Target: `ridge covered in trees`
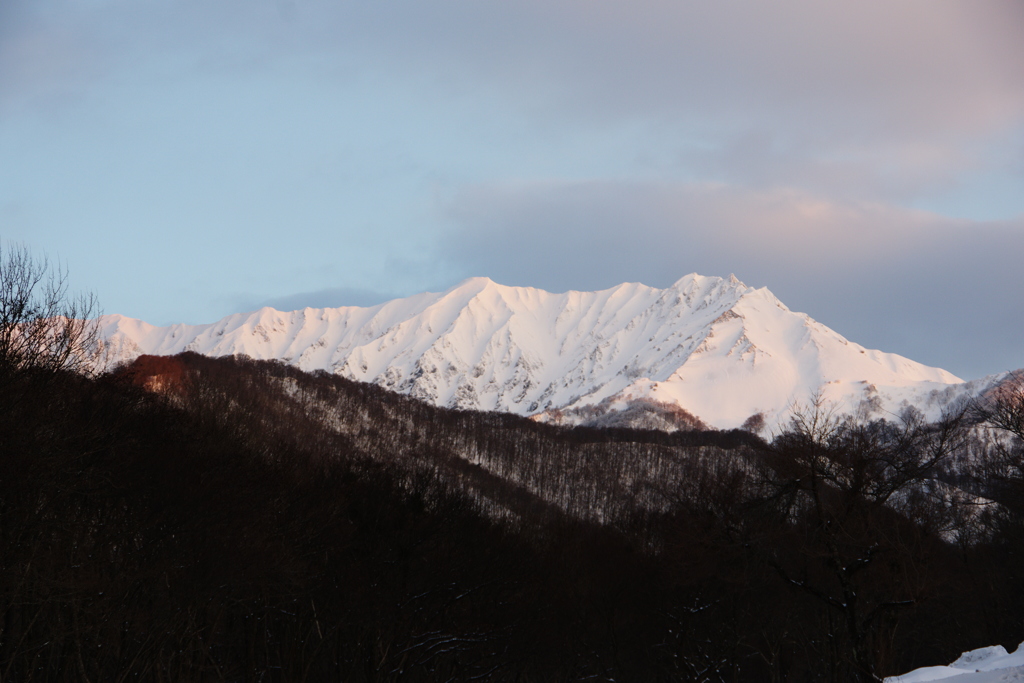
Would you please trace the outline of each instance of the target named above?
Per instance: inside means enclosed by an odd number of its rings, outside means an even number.
[[[1024,548],[1020,434],[1005,430],[986,438],[964,414],[936,426],[905,418],[857,425],[812,409],[791,430],[767,442],[748,432],[674,432],[558,428],[503,414],[450,411],[328,374],[306,374],[278,363],[185,354],[169,358],[146,357],[103,377],[11,370],[0,397],[0,680],[310,680],[620,680],[770,681],[873,680],[997,641],[1011,646],[1023,639],[1020,558]]]

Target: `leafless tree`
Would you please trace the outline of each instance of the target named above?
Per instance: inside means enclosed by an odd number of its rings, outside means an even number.
[[[37,258],[24,246],[4,247],[0,244],[0,376],[9,377],[19,372],[32,371],[47,373],[62,371],[89,371],[92,367],[92,356],[97,348],[98,328],[94,318],[99,311],[94,295],[89,294],[76,296],[69,294],[67,272],[61,265],[53,266],[45,257]]]
[[[832,678],[877,681],[887,655],[883,645],[891,640],[900,611],[916,605],[931,587],[922,576],[930,541],[937,531],[927,527],[932,516],[930,491],[940,465],[961,446],[968,431],[963,409],[930,424],[909,415],[906,421],[860,423],[837,416],[819,397],[806,411],[798,411],[789,430],[776,438],[769,447],[765,505],[757,508],[762,514],[774,509],[778,520],[771,528],[775,533],[789,525],[797,542],[788,547],[770,534],[768,561],[786,582],[822,602],[845,629],[846,646]]]
[[[978,471],[979,488],[1003,506],[1002,514],[995,516],[994,520],[1001,524],[1010,523],[1016,535],[1024,525],[1024,371],[1018,370],[1010,374],[997,385],[975,400],[972,405],[972,417],[996,430],[1001,435],[991,441],[983,464]]]
[[[975,415],[992,426],[1010,433],[1024,440],[1024,370],[1019,370],[1012,373],[998,385],[995,389],[976,401],[973,407]]]

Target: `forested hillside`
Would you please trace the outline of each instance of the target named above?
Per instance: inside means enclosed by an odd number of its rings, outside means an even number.
[[[268,362],[188,355],[146,358],[94,380],[71,373],[5,369],[0,382],[0,680],[261,680],[298,681],[571,680],[820,681],[868,680],[953,657],[971,647],[1024,640],[1024,590],[1019,559],[1024,549],[1020,440],[973,427],[980,414],[925,425],[912,414],[867,424],[840,423],[819,409],[768,443],[749,432],[675,432],[556,428],[509,415],[443,410],[372,386]]]

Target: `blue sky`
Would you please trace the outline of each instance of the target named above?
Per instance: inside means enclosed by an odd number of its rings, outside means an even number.
[[[372,303],[425,290],[443,290],[471,275],[556,291],[605,288],[627,280],[665,287],[686,273],[736,275],[861,343],[939,366],[967,378],[1024,365],[1024,40],[1024,3],[983,0],[700,2],[581,0],[519,0],[514,3],[311,0],[10,0],[0,3],[0,237],[64,261],[76,288],[96,292],[103,309],[158,323],[203,322],[266,304],[282,308]]]

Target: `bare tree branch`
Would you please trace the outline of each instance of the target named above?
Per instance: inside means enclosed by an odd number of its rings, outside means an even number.
[[[67,271],[59,265],[54,268],[46,258],[36,258],[23,246],[3,248],[0,244],[0,377],[8,378],[20,372],[53,373],[61,371],[89,372],[94,367],[93,358],[98,348],[98,326],[93,318],[98,314],[96,298],[91,294],[75,296],[69,295]]]

